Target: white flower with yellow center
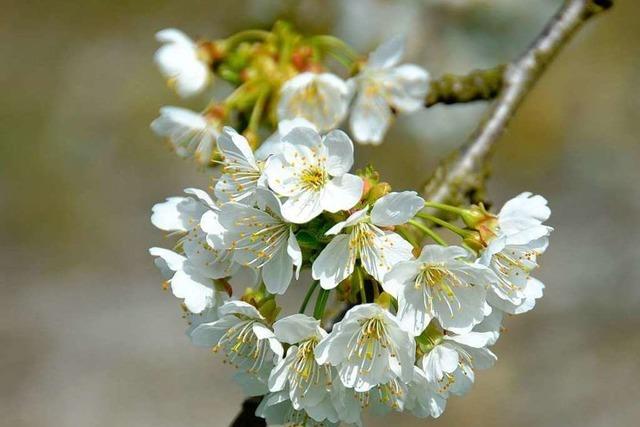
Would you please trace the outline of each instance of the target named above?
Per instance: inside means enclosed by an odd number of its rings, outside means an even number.
[[[246,138],[238,133],[231,127],[225,127],[217,140],[217,146],[223,158],[222,164],[224,172],[215,185],[215,196],[223,202],[232,201],[254,206],[257,188],[266,186],[262,171],[264,162],[257,160]]]
[[[350,117],[350,127],[355,140],[362,143],[368,143],[376,145],[381,143],[393,117],[393,111],[406,113],[413,112],[421,108],[424,104],[429,87],[429,75],[426,70],[416,65],[410,64],[397,65],[403,55],[405,42],[404,37],[394,37],[377,48],[369,57],[361,72],[348,82],[357,89],[357,93]]]
[[[358,392],[368,391],[378,385],[388,383],[396,378],[408,383],[412,378],[415,353],[415,340],[401,328],[397,319],[386,310],[376,304],[361,304],[349,310],[342,321],[335,324],[330,334],[318,344],[315,350],[316,359],[319,364],[329,363],[337,368],[339,377],[343,385]]]
[[[337,224],[327,231],[325,235],[336,235],[323,250],[313,264],[312,269],[313,278],[320,281],[321,286],[325,289],[332,289],[353,273],[356,260],[359,258],[365,270],[378,281],[382,282],[385,275],[396,263],[408,260],[412,257],[412,245],[397,234],[384,228],[402,224],[413,218],[418,211],[424,207],[424,200],[414,192],[407,191],[387,194],[375,202],[370,214],[368,207],[354,213],[346,220]],[[340,234],[343,230],[347,230],[347,234]]]
[[[492,367],[497,358],[486,346],[495,342],[496,333],[492,332],[471,332],[460,335],[444,335],[435,339],[433,348],[421,358],[418,364],[424,372],[426,379],[432,384],[438,386],[438,393],[445,395],[449,393],[457,395],[463,395],[470,389],[474,381],[474,374],[473,369],[486,369]]]
[[[273,368],[280,360],[283,354],[282,346],[268,326],[265,319],[253,305],[240,301],[228,301],[219,308],[219,320],[208,323],[202,323],[191,331],[191,338],[195,345],[212,348],[216,352],[220,351],[225,355],[226,361],[257,379],[262,383],[266,384],[270,373]]]
[[[421,335],[433,318],[437,318],[443,328],[458,333],[468,332],[490,312],[486,299],[487,288],[498,279],[492,270],[485,266],[472,261],[470,252],[461,247],[453,246],[426,245],[416,260],[398,262],[385,277],[382,283],[383,289],[398,300],[398,311],[397,316],[405,329],[414,336]]]
[[[197,44],[190,39],[186,34],[176,29],[166,29],[156,33],[156,38],[159,42],[164,43],[155,53],[154,59],[162,74],[168,81],[169,86],[173,88],[180,97],[189,97],[201,92],[206,87],[210,80],[211,76],[208,64],[203,61]]]
[[[322,211],[335,212],[352,208],[361,198],[363,190],[363,180],[358,176],[348,173],[353,164],[353,143],[343,131],[334,130],[322,138],[315,130],[305,127],[299,127],[290,131],[283,139],[282,152],[271,156],[266,163],[264,172],[267,178],[269,187],[278,195],[286,198],[282,206],[282,214],[285,219],[293,223],[305,223],[319,215]]]
[[[184,108],[168,106],[160,109],[160,116],[153,121],[150,126],[153,131],[159,136],[167,138],[178,156],[185,158],[189,158],[193,157],[198,163],[205,165],[209,164],[214,145],[219,133],[218,123],[209,120],[200,114]]]
[[[480,262],[489,267],[495,272],[499,280],[491,287],[488,298],[490,304],[513,313],[528,311],[535,303],[535,299],[541,297],[544,286],[541,282],[531,278],[530,273],[538,266],[536,258],[545,251],[548,245],[548,237],[553,229],[543,224],[550,216],[550,210],[547,206],[547,201],[542,196],[523,193],[505,203],[497,217],[497,225],[494,231],[496,237],[492,239],[481,255]]]
[[[264,418],[268,426],[295,427],[339,427],[340,423],[327,420],[317,421],[307,412],[303,410],[296,410],[289,399],[288,394],[284,391],[269,393],[264,396],[255,412],[256,416]]]
[[[320,326],[320,321],[303,314],[295,314],[278,320],[274,325],[274,332],[279,341],[290,345],[286,355],[272,371],[269,380],[269,388],[271,392],[288,391],[293,408],[297,410],[303,410],[317,421],[337,421],[337,414],[331,403],[331,398],[329,393],[333,377],[333,368],[329,365],[320,365],[316,362],[314,352],[317,345],[327,334]]]
[[[283,294],[287,289],[293,276],[293,270],[295,265],[297,279],[302,262],[302,256],[301,251],[293,231],[293,225],[285,221],[282,217],[280,202],[270,191],[263,189],[258,189],[258,207],[253,207],[239,203],[231,202],[223,204],[217,219],[217,224],[208,224],[208,218],[203,218],[203,229],[208,230],[214,229],[219,226],[222,230],[218,235],[222,245],[228,250],[233,252],[234,260],[238,263],[261,271],[263,280],[268,291],[273,294]]]
[[[287,81],[281,88],[277,111],[279,120],[302,118],[310,122],[320,131],[326,131],[336,128],[346,116],[350,94],[347,84],[339,77],[330,73],[320,73],[304,72]]]

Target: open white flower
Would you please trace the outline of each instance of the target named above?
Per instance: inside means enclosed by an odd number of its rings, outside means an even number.
[[[215,196],[223,202],[232,201],[250,205],[255,204],[256,188],[265,186],[265,180],[262,173],[263,164],[255,158],[254,154],[246,138],[238,133],[231,127],[225,127],[216,142],[223,157],[223,174],[215,185]]]
[[[293,223],[306,223],[324,211],[335,212],[352,208],[361,199],[363,188],[363,179],[348,172],[353,164],[353,143],[343,131],[334,130],[322,138],[315,130],[305,127],[299,127],[290,131],[283,139],[283,152],[272,156],[267,161],[264,172],[267,178],[269,186],[276,194],[287,198],[282,205],[282,213],[284,218]]]
[[[174,88],[177,93],[180,97],[188,97],[196,94],[200,92],[206,87],[210,80],[211,74],[208,66],[201,58],[197,44],[192,41],[186,34],[176,29],[166,29],[156,33],[156,39],[165,44],[156,51],[154,58],[161,72],[168,81],[170,87]]]
[[[283,294],[287,289],[293,276],[293,268],[296,267],[296,279],[303,261],[301,251],[293,231],[293,225],[282,219],[280,201],[268,190],[258,189],[259,207],[252,207],[240,203],[230,202],[223,205],[217,219],[220,227],[224,230],[220,233],[221,244],[234,253],[234,260],[240,264],[261,270],[263,280],[268,291],[274,294]],[[207,225],[205,229],[209,230],[216,227]]]
[[[326,131],[335,128],[346,116],[350,94],[347,84],[339,77],[330,73],[320,73],[304,72],[287,81],[281,88],[278,106],[278,120],[302,118],[310,122],[321,131]]]
[[[412,380],[415,351],[415,342],[411,336],[401,328],[396,318],[377,304],[363,304],[354,307],[347,312],[343,320],[335,324],[330,334],[318,344],[315,350],[316,359],[319,364],[328,363],[337,367],[339,377],[344,386],[359,392],[365,392],[380,384],[385,384],[396,378],[406,382]]]
[[[219,133],[218,123],[209,120],[200,114],[184,108],[168,106],[160,109],[160,116],[151,123],[151,128],[157,135],[168,139],[178,156],[185,158],[193,157],[198,163],[205,165],[209,164],[215,141]]]
[[[312,269],[313,278],[320,281],[321,286],[325,289],[332,289],[354,272],[356,259],[360,259],[364,269],[378,281],[382,282],[385,275],[397,262],[409,260],[412,256],[412,245],[396,233],[380,228],[403,224],[412,218],[424,205],[424,200],[414,192],[406,191],[398,193],[390,193],[377,200],[368,215],[369,207],[365,208],[354,213],[346,220],[337,224],[327,231],[325,235],[336,235],[320,254],[313,264]],[[345,234],[338,234],[345,229],[349,231]]]
[[[439,386],[438,392],[442,394],[451,393],[457,395],[463,395],[470,389],[474,381],[474,374],[473,369],[486,369],[492,367],[497,358],[486,346],[495,341],[495,332],[470,332],[462,335],[444,335],[437,340],[433,348],[419,360],[419,365],[424,372],[427,381]]]
[[[337,414],[331,403],[329,392],[333,377],[333,368],[329,365],[320,365],[316,362],[314,352],[317,345],[327,334],[320,326],[320,321],[303,314],[295,314],[278,320],[274,325],[274,333],[280,342],[290,344],[285,357],[276,366],[271,373],[269,380],[269,388],[271,392],[288,390],[290,400],[294,409],[298,410],[302,409],[317,421],[329,420],[335,422],[337,421]]]
[[[350,120],[350,127],[355,140],[362,143],[380,144],[392,120],[393,114],[392,110],[409,113],[420,109],[424,103],[429,87],[429,75],[426,70],[416,65],[408,64],[397,66],[404,52],[405,38],[397,36],[380,45],[369,57],[361,72],[348,82],[357,88],[357,93],[351,113]]]
[[[447,400],[447,395],[438,391],[438,386],[428,381],[424,372],[421,368],[414,366],[414,378],[408,385],[408,398],[405,404],[405,409],[410,411],[416,416],[422,418],[430,417],[437,418],[444,412]]]
[[[533,196],[529,193],[523,193],[505,203],[497,217],[496,237],[492,239],[481,255],[480,262],[490,267],[496,274],[499,280],[491,287],[488,297],[489,302],[494,305],[511,306],[515,314],[516,307],[523,306],[520,312],[524,312],[541,295],[543,287],[540,282],[530,280],[530,272],[537,267],[537,257],[545,251],[548,245],[548,237],[553,229],[543,224],[549,217],[550,213],[546,199],[538,195]],[[499,300],[503,300],[509,304],[503,305]]]
[[[459,333],[467,333],[490,312],[486,299],[487,287],[498,280],[492,270],[483,265],[472,262],[469,251],[461,247],[453,246],[426,245],[417,260],[398,262],[385,277],[382,285],[384,289],[398,300],[398,317],[405,330],[417,337],[425,330],[432,319],[436,317],[444,329]]]
[[[206,347],[211,347],[216,351],[222,351],[230,363],[255,377],[262,383],[266,384],[270,373],[274,366],[282,358],[283,352],[282,346],[266,323],[265,319],[256,308],[249,304],[241,301],[229,301],[220,307],[219,312],[220,319],[213,322],[201,324],[192,331],[191,338],[195,345]]]

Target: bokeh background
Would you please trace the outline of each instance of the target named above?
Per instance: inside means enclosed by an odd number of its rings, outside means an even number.
[[[409,37],[408,59],[427,67],[432,73],[461,72],[510,60],[527,45],[562,2],[555,0],[324,1],[208,0],[158,1],[144,0],[26,1],[0,0],[0,424],[15,427],[66,426],[227,426],[239,408],[242,395],[218,357],[189,344],[177,302],[162,286],[146,248],[165,242],[148,220],[151,205],[190,186],[206,187],[209,179],[189,162],[177,159],[147,128],[162,104],[188,105],[167,90],[152,61],[155,31],[167,27],[179,27],[191,34],[217,38],[248,27],[268,27],[281,16],[292,20],[307,33],[332,32],[365,52],[393,33],[406,32]],[[640,144],[640,2],[626,0],[582,30],[543,77],[500,142],[489,187],[491,200],[498,204],[524,189],[545,194],[553,210],[550,222],[556,229],[538,275],[548,286],[535,311],[507,320],[507,330],[495,348],[500,360],[494,369],[478,373],[475,389],[465,398],[451,398],[443,418],[426,421],[398,415],[367,421],[366,425],[505,426],[629,426],[638,424],[640,389]],[[382,147],[357,150],[358,165],[373,162],[397,190],[417,187],[442,157],[467,137],[486,105],[434,107],[398,121]]]

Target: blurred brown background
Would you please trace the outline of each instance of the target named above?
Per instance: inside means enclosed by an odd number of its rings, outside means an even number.
[[[0,48],[0,426],[226,426],[236,413],[242,397],[219,358],[188,344],[177,301],[163,290],[146,248],[164,242],[148,220],[151,205],[190,186],[206,187],[208,179],[188,162],[179,160],[147,129],[162,104],[202,106],[202,100],[183,103],[167,90],[152,61],[155,31],[167,27],[180,27],[190,34],[217,38],[248,27],[268,27],[277,17],[288,17],[307,32],[332,32],[365,52],[393,33],[407,32],[410,40],[408,59],[428,67],[433,73],[462,72],[508,60],[524,48],[560,4],[559,0],[289,1],[244,0],[172,1],[0,1]],[[395,415],[366,425],[507,426],[631,426],[640,420],[640,231],[640,145],[640,2],[621,0],[611,12],[590,23],[566,49],[535,88],[499,146],[489,195],[497,205],[524,189],[541,193],[549,199],[553,212],[550,222],[556,229],[538,275],[547,285],[545,296],[533,312],[507,320],[508,331],[494,348],[500,359],[495,369],[478,373],[475,389],[465,398],[451,398],[445,415],[433,422]],[[433,108],[399,120],[381,148],[360,148],[356,155],[359,166],[372,161],[397,189],[416,188],[440,158],[466,138],[484,108],[484,104]]]

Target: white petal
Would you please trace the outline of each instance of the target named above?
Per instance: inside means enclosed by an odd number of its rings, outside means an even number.
[[[459,287],[454,289],[454,297],[450,299],[445,297],[433,299],[433,307],[434,313],[444,329],[457,333],[464,333],[468,332],[477,324],[481,322],[484,317],[484,312],[486,293],[485,287],[480,286],[472,286],[468,287]]]
[[[294,233],[293,234],[293,230],[290,230],[287,246],[287,254],[291,259],[293,264],[296,268],[296,279],[298,279],[303,260],[301,250]]]
[[[324,289],[333,289],[342,281],[348,277],[354,271],[354,260],[351,255],[349,245],[350,235],[338,235],[331,240],[316,259],[312,266],[312,275],[315,280],[320,280],[321,287]]]
[[[385,276],[392,266],[399,262],[408,260],[412,258],[412,254],[413,246],[399,235],[392,232],[385,232],[374,236],[372,247],[368,248],[360,254],[361,261],[366,271],[374,277],[377,281],[382,282]]]
[[[404,53],[406,38],[404,35],[396,35],[378,46],[369,56],[366,67],[379,68],[388,68],[397,64],[401,59]]]
[[[356,205],[362,196],[364,185],[364,181],[358,176],[347,173],[341,176],[332,178],[325,186],[322,192],[320,201],[322,209],[334,213],[342,210],[346,210],[350,209]]]
[[[210,280],[193,274],[188,274],[183,271],[177,271],[170,281],[173,294],[178,298],[184,299],[184,303],[188,310],[193,313],[200,313],[206,308],[209,302],[213,298],[214,292]]]
[[[232,161],[257,169],[257,167],[253,153],[246,138],[239,134],[232,128],[226,125],[217,140],[218,147],[224,157]]]
[[[392,115],[391,110],[382,92],[376,91],[374,89],[368,90],[364,84],[353,105],[349,122],[351,131],[355,140],[361,143],[365,144],[369,143],[375,145],[381,144],[392,119]]]
[[[262,271],[262,275],[267,291],[273,294],[284,294],[289,286],[293,275],[293,263],[291,258],[287,252],[288,245],[282,245],[273,255],[271,259],[264,264]]]
[[[273,326],[276,337],[282,342],[289,344],[295,344],[307,339],[321,336],[320,327],[320,321],[304,314],[294,314],[275,321]]]
[[[326,146],[328,155],[325,165],[326,171],[333,176],[339,176],[349,172],[349,171],[353,165],[354,150],[353,143],[346,133],[340,130],[333,130],[326,135],[323,140],[323,144]]]
[[[173,271],[178,271],[182,270],[186,259],[185,257],[167,249],[157,247],[153,247],[149,249],[149,253],[154,257],[158,257],[164,261],[166,265],[166,267]]]
[[[292,223],[302,224],[309,221],[322,213],[323,209],[321,202],[322,193],[314,191],[303,191],[293,196],[292,196],[285,201],[282,206],[282,214],[284,219]]]
[[[413,261],[402,261],[395,264],[389,272],[384,277],[382,283],[383,289],[388,293],[396,298],[397,298],[403,288],[411,285],[414,281],[420,270],[420,263]]]
[[[427,71],[417,65],[409,64],[404,64],[393,69],[389,75],[390,87],[388,98],[389,103],[400,112],[408,113],[416,111],[423,107],[429,88],[429,75]]]
[[[221,306],[219,310],[219,314],[221,317],[232,314],[238,314],[243,315],[250,318],[257,319],[263,319],[263,317],[255,307],[245,302],[241,301],[232,300],[227,302]]]
[[[416,192],[412,191],[406,191],[402,192],[393,192],[386,195],[376,201],[371,212],[371,221],[378,226],[390,226],[404,224],[415,216],[418,211],[424,208],[424,199],[418,196]]]

